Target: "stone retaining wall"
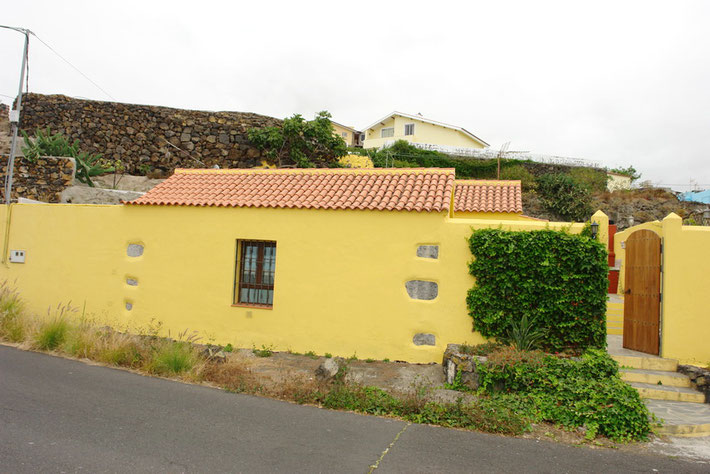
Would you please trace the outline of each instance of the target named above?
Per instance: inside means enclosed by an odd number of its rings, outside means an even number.
[[[72,141],[78,139],[82,151],[102,154],[105,158],[121,160],[127,167],[127,172],[131,174],[144,174],[149,171],[155,177],[167,176],[176,168],[202,168],[217,165],[223,168],[250,168],[261,164],[261,152],[248,141],[247,132],[250,128],[279,125],[281,121],[274,118],[251,113],[233,112],[214,112],[185,110],[163,107],[75,99],[61,95],[46,95],[30,93],[24,96],[21,128],[31,134],[38,128],[61,132]]]
[[[705,403],[710,403],[710,370],[708,369],[690,365],[679,365],[678,368],[679,372],[686,375],[690,378],[692,386],[705,394]]]
[[[60,202],[61,193],[68,187],[73,185],[75,170],[75,162],[73,158],[41,157],[34,162],[30,162],[21,157],[15,157],[12,195],[13,201],[20,197],[40,201],[54,203]],[[4,185],[9,156],[0,156],[0,178],[2,185],[2,198],[5,202]]]

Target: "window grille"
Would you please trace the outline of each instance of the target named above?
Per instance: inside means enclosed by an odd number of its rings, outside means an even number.
[[[236,286],[235,303],[272,307],[273,304],[275,263],[276,257],[276,242],[270,241],[260,241],[240,240],[238,247],[238,270]]]

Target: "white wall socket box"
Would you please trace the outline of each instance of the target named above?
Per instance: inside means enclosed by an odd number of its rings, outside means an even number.
[[[9,262],[13,263],[25,263],[25,251],[23,250],[10,250]]]

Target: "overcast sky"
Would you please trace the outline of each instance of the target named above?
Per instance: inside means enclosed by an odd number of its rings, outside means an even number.
[[[703,188],[710,188],[710,1],[473,1],[285,2],[139,1],[23,1],[4,4],[0,23],[29,28],[119,101],[196,109],[246,111],[283,118],[299,112],[309,119],[319,110],[329,110],[337,122],[362,128],[394,110],[415,114],[464,127],[497,148],[510,140],[510,149],[590,159],[611,167],[633,165],[652,181],[687,190],[691,179]],[[31,37],[29,86],[31,92],[56,93],[101,100],[112,100],[37,41]],[[17,92],[23,35],[0,29],[0,99],[7,104]]]

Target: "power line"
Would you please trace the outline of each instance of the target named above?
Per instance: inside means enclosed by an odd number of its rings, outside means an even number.
[[[29,32],[50,50],[86,79],[90,82],[112,100],[115,101],[117,100],[112,96],[104,89],[70,62],[60,54],[53,48],[47,43],[34,33],[31,31]]]

